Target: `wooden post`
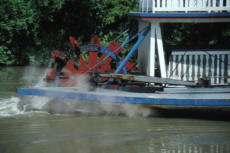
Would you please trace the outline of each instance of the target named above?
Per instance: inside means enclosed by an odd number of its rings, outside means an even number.
[[[228,61],[227,70],[227,74],[228,80],[227,78],[227,83],[230,84],[230,55],[228,55]]]
[[[148,70],[147,72],[149,76],[155,76],[155,52],[156,48],[155,44],[156,40],[156,33],[155,26],[156,26],[155,24],[151,24],[150,39],[150,48],[148,60]]]
[[[197,81],[198,79],[198,55],[195,55],[194,59],[195,57],[194,61],[195,59],[195,63],[194,68],[195,66],[194,71],[195,71],[194,74],[194,81]]]
[[[203,55],[200,55],[200,78],[203,78]]]
[[[183,63],[182,65],[181,61],[183,57],[183,55],[179,55],[178,58],[178,64],[177,62],[178,66],[177,68],[178,70],[178,78],[179,80],[183,80],[182,77],[182,72],[183,74],[182,69]]]
[[[170,78],[176,79],[175,75],[176,65],[177,65],[175,61],[176,61],[176,57],[174,54],[172,57],[172,72],[170,74]]]
[[[220,70],[220,55],[217,55],[217,67],[216,72],[217,70],[216,75],[216,81],[217,79],[216,83],[219,84],[220,82],[220,72],[219,74]]]
[[[155,23],[151,23],[151,28],[149,50],[149,55],[146,59],[148,60],[147,73],[147,75],[151,76],[155,76],[155,61],[156,51],[157,51],[159,59],[159,63],[160,67],[161,77],[165,78],[167,77],[166,70],[165,56],[163,46],[161,30],[160,25],[161,24],[157,23],[153,22]]]
[[[169,63],[167,71],[167,78],[171,78],[171,75],[173,67],[172,68],[173,64],[172,66],[173,62],[172,59],[172,55],[170,59],[169,58]]]
[[[206,61],[206,66],[205,71],[206,69],[205,76],[208,77],[209,75],[209,66],[210,68],[209,63],[210,65],[209,60],[209,55],[205,55]]]
[[[152,12],[155,13],[155,0],[153,0],[152,3]]]
[[[167,1],[166,0],[162,0],[162,8],[164,8],[165,9],[167,5],[166,4]]]
[[[215,70],[215,55],[212,55],[211,58],[212,58],[211,71],[211,84],[214,84],[215,82],[215,76],[214,78]]]
[[[156,25],[156,32],[157,44],[157,48],[159,60],[161,75],[162,78],[166,78],[166,68],[165,57],[163,45],[161,30],[160,25],[159,23],[154,24]]]
[[[146,12],[149,12],[150,5],[148,4],[150,4],[150,0],[147,0],[147,3]]]
[[[189,64],[188,71],[187,71],[189,78],[188,76],[189,79],[187,80],[191,81],[192,79],[192,65],[193,67],[192,62],[192,55],[189,55]]]
[[[224,84],[224,76],[225,78],[224,73],[225,61],[224,63],[225,59],[224,61],[225,54],[222,55],[221,56],[221,60],[220,58],[221,64],[220,62],[221,68],[221,77],[220,75],[221,79],[220,77],[221,81],[221,82],[219,83]]]
[[[183,70],[182,74],[183,72],[182,76],[183,75],[182,79],[186,81],[187,81],[186,72],[187,74],[187,65],[188,67],[187,62],[188,56],[184,56]]]
[[[148,60],[149,56],[150,44],[150,31],[147,37],[142,43],[139,47],[138,52],[138,68],[140,72],[145,73],[148,75],[148,68],[147,66],[149,61]],[[145,22],[139,22],[139,32],[143,30],[149,23]]]

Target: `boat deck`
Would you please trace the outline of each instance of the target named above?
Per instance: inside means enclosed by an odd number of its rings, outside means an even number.
[[[146,105],[160,105],[183,106],[230,106],[230,88],[183,88],[185,87],[179,88],[165,88],[164,91],[157,91],[154,93],[141,93],[135,92],[119,91],[115,90],[98,88],[93,91],[84,91],[79,88],[66,88],[58,87],[54,88],[48,87],[43,88],[38,88],[18,89],[18,94],[22,95],[39,96],[45,96],[64,99],[72,99],[84,101],[98,102],[115,103],[143,104]]]

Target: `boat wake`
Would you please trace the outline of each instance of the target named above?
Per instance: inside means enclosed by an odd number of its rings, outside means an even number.
[[[16,97],[12,97],[10,98],[1,98],[0,101],[0,118],[6,117],[10,117],[24,114],[29,113],[39,112],[43,113],[46,112],[43,108],[48,102],[47,98],[39,97],[22,98]]]
[[[25,111],[19,109],[18,107],[19,101],[20,103],[20,98],[16,97],[12,97],[10,98],[4,99],[0,99],[0,117],[7,117],[16,115],[21,114]]]
[[[92,115],[123,115],[132,117],[139,116],[147,116],[150,114],[150,110],[141,106],[136,106],[129,104],[112,104],[104,103],[88,102],[80,101],[65,99],[57,99],[49,97],[25,96],[16,96],[9,98],[0,98],[0,117],[7,117],[24,114],[36,112],[58,114],[69,114]],[[45,87],[48,85],[43,81],[44,73],[39,73],[43,75],[32,75],[37,77],[37,83],[24,85],[30,87]],[[75,79],[78,83],[78,88],[79,86],[83,89],[88,89],[90,85],[88,81],[87,76],[81,76]],[[32,78],[31,76],[27,76],[26,80]],[[105,99],[104,101],[109,100],[110,99]],[[33,71],[30,69],[31,73]]]
[[[25,97],[21,98],[17,97],[13,97],[4,99],[0,99],[0,118],[5,117],[10,117],[25,114],[38,112],[42,113],[59,114],[68,114],[97,116],[100,115],[107,115],[118,116],[122,115],[131,117],[135,117],[139,116],[144,117],[148,116],[150,114],[150,110],[148,108],[144,108],[140,106],[138,106],[127,104],[108,104],[102,103],[86,102],[64,99],[65,100],[58,99],[54,99],[46,97],[40,97],[32,96],[30,97]]]

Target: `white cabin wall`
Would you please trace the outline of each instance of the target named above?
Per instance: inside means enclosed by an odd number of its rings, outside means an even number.
[[[138,70],[142,73],[147,75],[148,73],[148,61],[150,46],[150,33],[149,33],[140,45],[138,49]],[[149,25],[149,23],[147,22],[139,21],[139,31],[141,31]]]
[[[156,61],[155,60],[156,55],[160,56],[159,57],[158,62],[159,62],[160,76],[164,78],[166,78],[167,77],[166,72],[165,56],[162,39],[160,24],[157,22],[147,22],[139,21],[139,31],[141,31],[145,28],[150,24],[151,24],[151,28],[150,31],[140,46],[138,50],[138,59],[139,71],[140,71],[146,75],[149,76],[155,76]]]

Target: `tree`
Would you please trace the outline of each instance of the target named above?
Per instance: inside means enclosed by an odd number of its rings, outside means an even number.
[[[135,11],[137,5],[136,0],[1,0],[0,3],[0,64],[7,65],[15,64],[20,65],[31,63],[42,65],[46,64],[49,59],[50,51],[54,49],[67,50],[70,48],[67,37],[71,35],[76,37],[80,43],[88,42],[92,34],[96,34],[102,37],[104,41],[102,43],[106,44],[118,35],[122,31],[135,25],[132,20],[128,19],[127,14],[128,12]],[[164,38],[167,50],[171,50],[172,48],[181,49],[194,47],[199,48],[207,48],[207,46],[211,48],[230,48],[228,41],[230,37],[230,25],[217,23],[216,25],[208,24],[165,24],[163,30]]]
[[[49,56],[50,50],[59,48],[64,50],[68,48],[67,39],[69,35],[74,35],[82,42],[88,41],[88,40],[92,34],[98,34],[105,37],[106,39],[110,39],[119,31],[127,26],[127,13],[133,9],[135,5],[135,0],[128,1],[120,0],[110,1],[112,0],[34,0],[2,0],[0,3],[0,13],[2,14],[0,17],[0,34],[1,38],[0,43],[1,44],[0,51],[0,64],[26,64],[30,61],[42,64],[47,57]]]
[[[19,42],[18,44],[19,39],[18,38],[23,35],[26,36],[30,35],[30,31],[33,31],[35,27],[34,25],[35,19],[36,14],[35,14],[33,9],[31,9],[31,2],[22,0],[1,0],[0,3],[0,14],[1,12],[0,21],[0,38],[1,36],[0,42],[1,46],[0,47],[0,63],[3,64],[7,64],[5,65],[13,64],[16,60],[18,54],[19,56],[19,53],[15,47],[18,47]],[[22,41],[24,40],[19,40]]]
[[[4,65],[15,64],[24,64],[28,63],[28,58],[27,53],[29,53],[32,48],[36,48],[40,41],[39,37],[40,29],[41,22],[47,21],[52,22],[52,13],[61,8],[62,3],[63,4],[64,0],[42,0],[44,1],[36,0],[0,0],[0,14],[1,12],[0,21],[0,38],[1,36],[0,42],[1,46],[0,47],[0,64],[6,64]]]

